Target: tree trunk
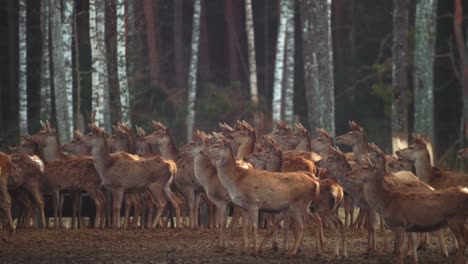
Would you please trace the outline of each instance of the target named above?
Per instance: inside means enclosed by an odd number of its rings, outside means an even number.
[[[50,65],[49,42],[49,34],[50,12],[49,13],[50,0],[41,0],[41,20],[42,42],[41,67],[41,118],[44,119],[50,119],[52,115],[51,88],[51,80]]]
[[[71,139],[71,133],[69,133],[69,129],[71,126],[71,121],[68,114],[70,101],[68,97],[67,84],[65,69],[65,45],[64,43],[66,38],[64,35],[61,18],[61,0],[51,0],[50,12],[51,22],[50,28],[51,30],[51,41],[52,61],[53,61],[55,105],[56,119],[60,142],[65,143]]]
[[[236,34],[236,26],[235,28],[236,22],[233,7],[233,0],[225,0],[225,14],[226,24],[227,48],[228,70],[228,79],[230,82],[240,80],[239,63],[239,59],[236,47],[236,43],[237,39]]]
[[[130,98],[129,98],[132,102],[132,92],[134,91],[135,81],[136,66],[137,52],[136,53],[137,48],[136,41],[137,41],[136,32],[137,28],[136,26],[135,1],[127,1],[126,18],[127,16],[126,31],[127,43],[126,47],[127,63],[127,73]]]
[[[250,0],[245,1],[246,25],[247,39],[248,49],[249,71],[249,78],[250,90],[251,102],[253,106],[257,106],[258,102],[257,74],[256,61],[255,49],[254,26],[253,22],[252,1]]]
[[[392,67],[392,104],[391,108],[392,128],[392,146],[393,152],[408,145],[408,77],[407,73],[408,63],[408,50],[407,46],[408,34],[408,18],[409,0],[394,0],[393,27]]]
[[[77,22],[78,24],[77,15],[77,8],[75,8],[73,25],[74,27],[74,33],[75,55],[75,59],[76,83],[76,106],[75,127],[80,131],[85,131],[85,126],[84,119],[83,115],[81,111],[81,76],[80,57],[78,35],[78,27]]]
[[[157,1],[149,0],[144,0],[144,12],[146,23],[146,32],[147,42],[149,53],[149,59],[150,81],[153,83],[159,81],[159,56],[158,51],[157,38],[159,35],[156,28],[155,23],[155,17],[153,7],[155,1],[157,5]]]
[[[58,124],[59,131],[62,140],[66,140],[64,143],[72,139],[73,131],[73,73],[72,75],[73,67],[72,58],[73,26],[74,0],[63,0],[62,31],[63,41],[64,69],[65,78],[66,98],[67,103],[65,111],[66,118],[65,116],[66,123],[62,124]]]
[[[129,96],[128,86],[127,79],[125,39],[125,0],[117,0],[116,11],[117,42],[117,60],[118,74],[120,93],[120,100],[122,121],[129,125],[131,127]]]
[[[463,24],[463,8],[461,0],[454,0],[455,10],[454,28],[457,51],[459,58],[459,80],[462,91],[462,101],[463,109],[462,113],[463,123],[463,127],[465,140],[468,140],[468,51],[467,53],[468,45],[466,47],[463,38],[462,26]]]
[[[187,127],[187,141],[190,142],[192,141],[192,133],[194,125],[195,119],[195,106],[196,96],[197,76],[198,56],[199,42],[200,28],[201,0],[195,0],[194,9],[192,31],[191,51],[190,68],[188,83],[187,117],[186,121]]]
[[[333,63],[333,56],[331,34],[331,1],[325,0],[300,0],[300,5],[302,28],[302,50],[304,61],[305,85],[308,109],[308,116],[310,129],[323,128],[327,130],[333,135],[335,134],[334,86]]]
[[[425,134],[428,138],[433,146],[435,145],[434,128],[434,98],[433,94],[434,76],[433,72],[437,21],[437,0],[418,0],[416,6],[415,33],[414,61],[413,64],[414,72],[413,77],[414,93],[413,97],[414,107],[414,131],[418,134]],[[432,147],[431,159],[434,159],[434,147]]]
[[[285,58],[286,62],[284,76],[285,81],[284,84],[284,121],[289,124],[293,126],[294,118],[294,77],[295,51],[295,20],[294,16],[295,12],[295,0],[287,0],[288,8],[286,32],[286,56]]]
[[[27,93],[27,33],[27,0],[20,0],[19,5],[19,29],[18,33],[19,35],[19,50],[18,48],[19,56],[19,80],[18,84],[19,100],[19,127],[20,135],[28,134],[28,107],[27,100],[28,102]]]
[[[89,0],[89,20],[90,39],[92,58],[92,109],[95,114],[96,125],[103,127],[105,130],[110,131],[110,119],[108,89],[107,64],[106,61],[106,50],[104,30],[105,21],[104,17],[105,8],[104,1]]]
[[[272,106],[272,121],[282,120],[282,94],[284,71],[284,61],[285,49],[286,31],[286,27],[288,20],[288,0],[280,0],[280,14],[278,32],[276,50],[275,68],[274,77],[273,91]],[[271,122],[274,124],[276,122]]]
[[[185,68],[185,61],[183,41],[183,0],[174,0],[174,31],[173,35],[174,49],[174,66],[175,70],[174,83],[176,89],[183,89],[186,85],[184,81],[186,77]]]

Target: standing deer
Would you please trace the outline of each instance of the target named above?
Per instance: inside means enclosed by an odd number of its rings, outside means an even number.
[[[11,233],[15,233],[15,226],[14,226],[11,214],[11,198],[9,194],[7,189],[8,179],[9,179],[12,167],[10,158],[7,154],[0,152],[0,209],[5,216],[8,223],[8,226]]]

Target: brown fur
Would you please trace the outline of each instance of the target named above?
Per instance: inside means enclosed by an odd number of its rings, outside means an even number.
[[[10,232],[15,233],[15,228],[13,224],[11,213],[11,198],[8,192],[7,188],[8,180],[10,176],[12,168],[11,159],[7,154],[0,152],[0,209],[6,217],[8,222],[8,226],[10,230]]]

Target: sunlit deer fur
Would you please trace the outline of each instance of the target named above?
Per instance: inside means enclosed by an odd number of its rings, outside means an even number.
[[[304,216],[311,215],[308,206],[319,195],[319,182],[309,177],[303,173],[275,173],[253,169],[243,169],[235,165],[235,160],[230,141],[219,135],[217,142],[209,146],[207,154],[216,166],[218,176],[221,182],[227,189],[233,203],[242,208],[248,214],[251,225],[253,237],[254,253],[258,253],[257,233],[258,213],[262,210],[270,212],[283,213],[288,212],[296,222],[296,226],[298,230],[298,237],[290,253],[292,255],[296,254],[304,235]],[[247,225],[243,225],[245,238],[247,234]]]

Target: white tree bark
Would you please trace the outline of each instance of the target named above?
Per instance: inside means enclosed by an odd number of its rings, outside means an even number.
[[[49,41],[49,35],[50,11],[49,13],[50,0],[41,0],[41,21],[42,43],[41,66],[41,90],[40,95],[41,101],[41,105],[40,109],[41,113],[41,119],[50,119],[52,115],[51,87],[50,64]]]
[[[415,35],[414,60],[413,64],[414,70],[413,78],[414,94],[414,131],[418,134],[424,134],[429,138],[433,145],[435,145],[434,139],[434,103],[433,88],[434,76],[433,72],[435,49],[435,44],[437,21],[437,0],[418,0],[416,4]],[[433,158],[433,152],[430,157]]]
[[[197,82],[198,60],[199,41],[200,33],[200,27],[201,5],[201,0],[195,0],[194,9],[192,31],[191,51],[190,68],[188,84],[187,116],[186,122],[187,128],[187,141],[190,142],[192,141],[192,133],[194,125],[195,119],[195,112],[196,90]]]
[[[303,45],[302,49],[304,60],[305,83],[310,129],[320,128],[324,128],[334,135],[335,131],[334,87],[333,58],[331,31],[331,0],[300,0],[300,6],[302,25],[302,29]]]
[[[19,48],[18,50],[19,54],[19,84],[18,82],[19,90],[19,124],[20,134],[23,135],[28,134],[28,116],[27,109],[28,111],[27,96],[27,11],[26,0],[20,0],[19,5]]]
[[[105,27],[105,1],[89,0],[89,22],[90,38],[92,58],[92,109],[96,114],[95,116],[96,124],[107,131],[110,131],[110,120],[109,99],[107,69],[105,35],[104,29]]]
[[[73,112],[73,77],[72,70],[73,72],[72,56],[73,28],[74,0],[63,0],[62,27],[63,44],[64,66],[65,79],[66,97],[67,102],[66,111],[66,117],[67,123],[63,125],[62,130],[64,131],[59,131],[62,136],[63,132],[67,134],[61,139],[65,140],[71,140],[73,133],[74,128],[73,123]]]
[[[252,0],[245,0],[246,25],[247,38],[248,44],[248,49],[249,71],[250,93],[252,103],[255,107],[258,103],[258,99],[257,76],[256,61],[255,48],[254,27],[253,23]]]
[[[288,18],[286,29],[286,54],[285,61],[284,101],[284,121],[289,124],[293,126],[294,118],[294,78],[295,50],[295,20],[294,16],[295,12],[295,0],[288,0],[288,5],[287,14]]]
[[[280,0],[280,15],[277,40],[276,51],[275,67],[274,76],[272,106],[272,121],[282,120],[282,94],[284,71],[284,62],[285,48],[286,30],[286,26],[288,19],[288,0]],[[276,122],[271,122],[274,124]]]
[[[131,126],[130,113],[129,92],[128,88],[127,75],[126,58],[125,35],[125,0],[117,0],[116,7],[116,16],[117,38],[117,65],[120,95],[121,112],[122,116],[122,121],[126,123]]]
[[[61,0],[51,0],[50,12],[51,14],[51,46],[54,75],[53,81],[54,81],[55,106],[56,112],[57,126],[59,134],[59,139],[63,144],[71,139],[71,134],[69,128],[72,124],[68,114],[69,106],[68,106],[70,102],[68,98],[65,69],[64,46],[64,40],[61,17]]]

